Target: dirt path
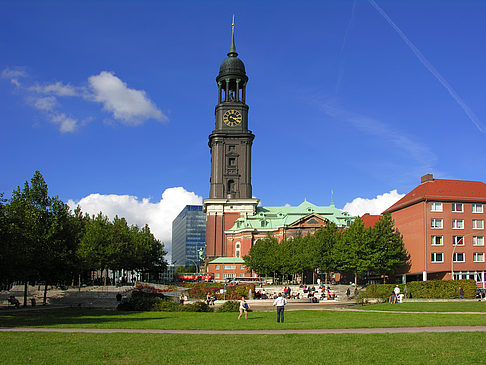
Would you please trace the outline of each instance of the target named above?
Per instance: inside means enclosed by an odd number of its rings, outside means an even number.
[[[202,334],[206,335],[225,334],[277,335],[288,334],[364,334],[387,333],[414,333],[427,332],[432,333],[455,332],[486,332],[486,326],[444,326],[442,327],[416,327],[394,328],[369,328],[347,329],[316,329],[262,330],[236,330],[232,331],[222,330],[166,330],[144,329],[99,329],[77,328],[0,328],[0,332],[46,332],[69,333],[140,333],[163,334]]]

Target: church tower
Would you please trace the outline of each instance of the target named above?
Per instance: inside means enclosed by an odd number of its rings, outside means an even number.
[[[206,258],[226,256],[233,256],[226,248],[224,240],[224,231],[232,227],[236,219],[241,216],[254,214],[258,203],[258,199],[252,199],[251,170],[251,149],[254,136],[248,128],[248,112],[249,108],[246,104],[246,88],[248,79],[243,62],[239,59],[236,51],[233,19],[231,43],[227,57],[221,64],[216,80],[218,87],[218,102],[215,108],[215,128],[209,137],[209,145],[211,152],[211,171],[209,199],[204,199],[204,209],[207,215],[206,244]]]

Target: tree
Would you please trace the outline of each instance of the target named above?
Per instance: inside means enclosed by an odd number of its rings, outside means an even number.
[[[367,271],[370,271],[373,267],[371,244],[371,233],[370,229],[366,229],[362,220],[358,217],[342,234],[334,247],[333,256],[336,260],[336,266],[338,270],[352,272],[355,278],[355,286],[357,286],[357,281],[358,275],[360,275]]]
[[[254,271],[261,276],[267,276],[276,273],[279,264],[277,254],[279,244],[276,238],[269,235],[264,239],[258,240],[250,249],[248,255],[244,256],[243,258],[248,269]]]
[[[337,269],[336,262],[334,255],[334,248],[340,237],[340,231],[335,223],[328,221],[325,226],[320,228],[310,239],[310,246],[313,247],[314,255],[317,258],[316,267],[326,274]]]
[[[401,235],[395,227],[391,214],[387,212],[376,222],[371,231],[371,241],[372,251],[371,258],[373,271],[379,274],[393,275],[402,267],[407,264],[409,260],[409,256],[404,247],[403,239]]]

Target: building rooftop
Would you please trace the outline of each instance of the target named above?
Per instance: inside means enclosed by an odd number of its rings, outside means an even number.
[[[244,264],[245,262],[242,258],[236,257],[219,257],[207,263],[210,264]]]
[[[383,215],[372,215],[368,213],[365,213],[361,218],[364,224],[365,228],[373,227],[380,218]]]
[[[289,226],[303,218],[312,215],[334,223],[340,227],[345,227],[351,223],[355,218],[348,213],[335,207],[333,203],[328,206],[317,206],[305,200],[304,202],[299,205],[294,207],[290,206],[270,207],[257,207],[255,215],[238,218],[233,226],[229,231],[251,230],[255,229],[262,230],[273,230],[280,227]]]
[[[422,183],[389,208],[384,212],[392,212],[414,204],[425,200],[444,201],[471,202],[486,202],[486,184],[482,182],[478,181],[450,180],[442,179],[435,179],[429,174],[422,177]]]

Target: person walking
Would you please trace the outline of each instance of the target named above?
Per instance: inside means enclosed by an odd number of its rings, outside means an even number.
[[[245,319],[248,319],[247,311],[249,308],[249,306],[245,299],[246,298],[242,296],[240,301],[240,305],[239,310],[240,313],[238,317],[238,320],[240,320],[240,319],[244,312],[245,316]]]
[[[274,301],[273,306],[276,306],[277,312],[277,323],[283,323],[284,321],[284,310],[286,303],[287,305],[287,299],[281,295],[283,294],[281,293],[279,293],[277,298]]]
[[[460,285],[459,287],[459,299],[464,299],[464,291],[462,287]]]

